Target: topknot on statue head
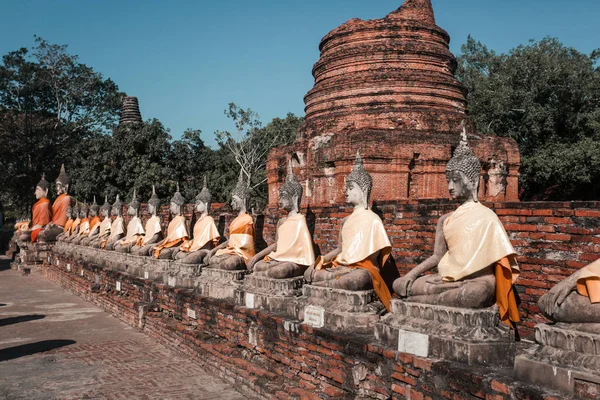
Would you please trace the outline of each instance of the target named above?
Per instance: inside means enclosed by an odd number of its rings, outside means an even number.
[[[152,193],[151,197],[148,201],[148,203],[157,209],[159,207],[160,203],[160,199],[157,195],[155,189],[155,185],[153,185],[152,188]]]
[[[357,151],[355,161],[351,172],[346,178],[346,186],[348,186],[350,182],[354,182],[359,186],[366,198],[366,203],[368,207],[368,205],[373,184],[373,180],[371,176],[364,168],[364,164],[361,156],[359,151]]]
[[[94,195],[93,200],[93,202],[91,206],[90,205],[90,210],[95,214],[93,215],[98,215],[99,207],[99,206],[96,201],[96,197]]]
[[[481,171],[481,164],[478,158],[473,153],[469,145],[466,130],[465,122],[463,120],[460,142],[457,148],[455,149],[454,154],[447,164],[446,169],[446,173],[448,177],[455,171],[462,172],[473,185],[476,193],[479,186],[479,182]]]
[[[105,195],[105,200],[104,204],[100,207],[100,211],[105,211],[109,212],[111,208],[111,204],[108,201],[108,197],[109,196]]]
[[[175,204],[180,207],[181,207],[185,204],[185,200],[181,193],[180,194],[179,183],[177,183],[177,189],[175,193],[171,199],[170,202]]]
[[[44,190],[45,191],[47,191],[49,187],[49,183],[45,178],[45,173],[43,173],[40,181],[36,184],[36,188],[38,187]]]
[[[280,188],[279,193],[280,197],[286,196],[286,195],[290,197],[290,199],[297,195],[298,207],[301,202],[303,191],[303,187],[298,181],[293,171],[291,159],[288,164],[288,167],[286,179],[284,183]]]
[[[140,204],[139,200],[137,198],[136,189],[134,189],[132,197],[130,201],[129,202],[129,207],[130,207],[137,211],[138,209],[139,211]]]

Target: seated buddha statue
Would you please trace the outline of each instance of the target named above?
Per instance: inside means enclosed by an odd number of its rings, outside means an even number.
[[[160,200],[156,193],[154,185],[153,184],[152,195],[148,202],[148,213],[151,217],[146,222],[144,230],[145,232],[143,236],[139,237],[136,243],[130,250],[131,254],[143,256],[149,256],[154,246],[163,239],[163,235],[160,218],[157,214],[160,204]]]
[[[52,206],[52,220],[39,235],[39,240],[42,242],[51,242],[56,240],[57,236],[63,233],[66,229],[68,218],[66,210],[71,204],[71,199],[68,193],[68,191],[70,180],[66,173],[65,168],[63,163],[58,177],[56,180],[55,185],[57,196]]]
[[[52,216],[49,200],[47,198],[49,184],[46,180],[43,174],[41,180],[36,185],[34,194],[37,200],[32,209],[32,213],[31,228],[21,232],[19,239],[22,242],[36,242],[40,233],[44,228],[44,227],[50,223]]]
[[[396,293],[409,301],[430,304],[464,308],[486,308],[496,302],[499,308],[501,320],[509,325],[520,320],[512,284],[517,278],[519,269],[516,260],[516,255],[505,230],[497,215],[478,201],[478,190],[482,166],[469,147],[466,131],[463,125],[460,143],[446,167],[446,174],[450,196],[462,204],[454,211],[442,216],[437,224],[433,255],[414,268],[408,273],[394,282],[393,288]],[[423,275],[437,266],[438,274]]]
[[[193,239],[189,240],[185,240],[173,254],[174,259],[186,264],[202,264],[205,256],[219,243],[220,235],[213,219],[209,214],[210,206],[212,197],[210,191],[208,190],[205,175],[203,189],[196,197],[196,210],[200,215],[194,226],[193,233]]]
[[[57,237],[57,240],[65,241],[67,242],[77,235],[79,231],[81,220],[80,215],[79,217],[80,212],[80,208],[79,203],[76,202],[74,206],[70,207],[71,211],[71,218],[73,221],[69,227],[62,234]]]
[[[138,215],[139,211],[140,203],[137,199],[135,188],[133,194],[133,195],[128,205],[127,213],[131,218],[127,226],[126,236],[116,243],[115,251],[123,253],[129,253],[131,249],[135,244],[144,234],[144,228]]]
[[[233,210],[239,210],[238,216],[233,220],[229,226],[229,239],[213,249],[205,258],[204,263],[207,267],[211,268],[227,270],[247,270],[246,264],[255,254],[255,249],[254,245],[255,237],[255,230],[253,218],[247,212],[250,200],[250,191],[243,178],[243,172],[240,171],[238,182],[232,193],[232,199],[231,203]]]
[[[555,322],[562,322],[572,324],[600,324],[600,259],[581,269],[557,284],[547,293],[541,297],[538,304],[544,316]],[[596,333],[600,333],[600,326],[596,326]]]
[[[73,218],[73,207],[69,204],[66,211],[67,221],[63,229],[63,232],[58,235],[57,234],[56,240],[59,241],[63,239],[63,237],[68,236],[68,232],[70,232],[72,227],[75,220]]]
[[[90,229],[89,207],[86,203],[82,203],[80,207],[80,215],[81,221],[79,225],[79,230],[77,234],[70,241],[71,243],[76,244],[80,244],[81,241],[89,235]]]
[[[115,217],[111,224],[110,235],[105,239],[101,243],[100,248],[104,250],[114,250],[117,242],[123,238],[125,233],[125,227],[122,215],[123,204],[119,198],[118,194],[115,201],[112,206],[111,213]]]
[[[389,310],[390,306],[391,294],[380,272],[391,252],[391,244],[382,222],[378,215],[369,208],[370,195],[372,187],[372,178],[364,168],[362,159],[357,151],[356,159],[352,171],[346,178],[346,200],[353,208],[352,214],[342,220],[338,248],[323,256],[319,256],[308,270],[304,274],[306,281],[312,285],[355,291],[374,289],[382,304]]]
[[[183,206],[185,201],[179,190],[179,185],[175,194],[171,199],[169,208],[170,212],[173,217],[168,226],[166,237],[160,242],[153,247],[152,254],[154,258],[161,259],[172,259],[174,251],[186,240],[189,239],[189,235],[183,214]]]
[[[90,230],[87,237],[81,240],[80,244],[85,246],[89,246],[93,240],[97,239],[100,229],[101,221],[99,215],[98,216],[99,210],[99,206],[96,202],[96,199],[94,195],[92,206],[91,204],[89,213],[90,219]]]
[[[278,222],[276,233],[275,243],[255,255],[248,264],[248,270],[253,271],[254,275],[264,276],[277,279],[283,279],[301,276],[315,261],[312,239],[304,216],[298,212],[302,197],[303,189],[293,172],[291,162],[290,162],[286,179],[279,192],[280,207],[288,212],[287,216]]]
[[[110,235],[112,222],[110,216],[111,209],[111,205],[108,201],[108,196],[105,196],[105,200],[104,204],[100,208],[100,217],[102,218],[102,222],[99,225],[99,229],[97,237],[90,242],[90,246],[96,248],[100,248],[103,241],[107,239]]]

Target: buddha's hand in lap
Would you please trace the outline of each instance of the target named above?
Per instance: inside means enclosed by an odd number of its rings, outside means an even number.
[[[568,279],[561,282],[556,285],[544,296],[540,300],[542,310],[543,309],[550,314],[554,314],[557,310],[557,309],[565,300],[574,288],[569,279]]]
[[[395,293],[402,297],[409,297],[412,286],[416,278],[417,277],[409,273],[403,277],[396,279],[393,284],[393,289]]]

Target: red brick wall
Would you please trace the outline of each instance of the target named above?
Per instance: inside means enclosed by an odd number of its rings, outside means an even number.
[[[130,325],[138,328],[161,343],[196,360],[212,372],[235,384],[238,389],[251,395],[269,399],[331,399],[335,398],[396,399],[502,399],[525,398],[555,400],[563,397],[555,396],[541,388],[515,381],[510,370],[489,370],[455,364],[441,360],[428,359],[397,352],[373,343],[373,338],[334,333],[309,327],[263,311],[233,305],[230,301],[205,298],[195,295],[189,290],[175,289],[61,257],[59,266],[55,255],[43,268],[45,275],[65,288],[108,311]],[[187,315],[188,307],[196,311],[196,319],[190,319]],[[122,292],[115,291],[116,280],[122,281]],[[71,272],[66,271],[65,262],[71,262]],[[95,283],[96,273],[100,283]]]

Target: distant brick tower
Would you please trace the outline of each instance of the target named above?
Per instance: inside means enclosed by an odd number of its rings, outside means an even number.
[[[402,6],[382,19],[368,20],[352,19],[327,34],[320,42],[320,58],[313,67],[314,86],[305,96],[306,122],[298,129],[296,143],[271,150],[267,164],[270,205],[276,205],[279,186],[283,183],[288,159],[292,154],[295,172],[305,185],[304,205],[344,204],[345,177],[350,171],[357,149],[362,154],[365,166],[374,178],[373,201],[449,198],[444,168],[458,142],[462,121],[467,119],[466,89],[455,77],[457,61],[449,49],[450,38],[447,32],[437,26],[430,0],[407,0]],[[520,156],[516,141],[501,137],[477,135],[472,125],[467,129],[472,148],[483,164],[480,198],[484,200],[518,201],[518,175]],[[488,171],[491,160],[496,165],[501,162],[507,174],[499,178],[495,168],[494,179],[505,183],[501,191],[495,190],[488,195]]]
[[[142,122],[142,118],[140,113],[138,100],[137,97],[131,96],[127,96],[123,98],[123,104],[121,110],[120,120],[119,125],[129,124]]]

